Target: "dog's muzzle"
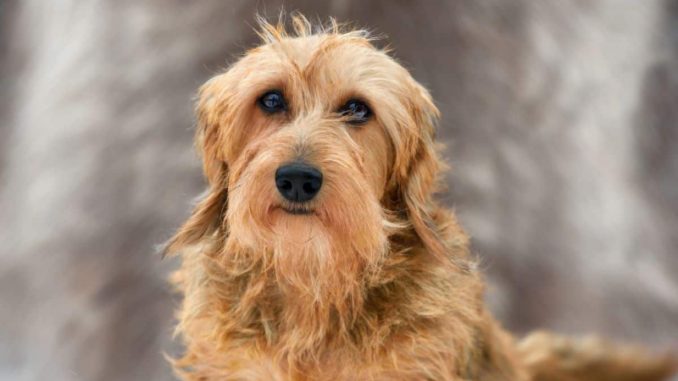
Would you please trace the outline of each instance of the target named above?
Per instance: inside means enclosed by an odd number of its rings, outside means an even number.
[[[276,186],[280,194],[286,199],[292,202],[304,202],[309,201],[315,197],[321,188],[323,179],[322,173],[317,169],[304,163],[295,162],[281,166],[276,170],[275,177]]]

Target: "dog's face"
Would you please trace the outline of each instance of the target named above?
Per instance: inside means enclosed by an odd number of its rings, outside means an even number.
[[[202,87],[197,108],[199,122],[197,140],[211,192],[182,230],[186,235],[183,242],[222,226],[227,241],[223,244],[232,250],[245,250],[252,253],[269,253],[282,282],[303,290],[320,277],[326,282],[354,282],[356,276],[376,267],[387,251],[389,234],[399,226],[412,225],[425,244],[435,244],[436,235],[431,229],[427,206],[439,164],[432,143],[433,125],[437,112],[426,90],[414,81],[408,72],[384,52],[373,47],[362,32],[341,33],[335,30],[310,35],[308,24],[296,24],[297,36],[291,37],[278,27],[265,25],[262,33],[265,43],[249,52],[226,72],[213,78]]]

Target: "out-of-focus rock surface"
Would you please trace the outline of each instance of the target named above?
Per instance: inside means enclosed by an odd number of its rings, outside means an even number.
[[[539,326],[568,333],[598,332],[610,336],[662,346],[678,344],[678,57],[678,0],[456,1],[420,2],[339,0],[321,2],[287,1],[284,9],[354,21],[388,37],[397,57],[432,91],[444,116],[439,136],[449,144],[446,154],[453,166],[449,191],[441,197],[461,215],[489,277],[488,301],[506,326],[521,333]],[[267,1],[68,1],[10,0],[0,3],[0,345],[0,380],[166,380],[172,376],[161,353],[177,351],[171,340],[174,301],[165,280],[172,261],[160,261],[154,250],[188,214],[190,202],[204,187],[192,143],[192,98],[197,87],[256,41],[252,28],[255,12],[276,15],[281,4]]]

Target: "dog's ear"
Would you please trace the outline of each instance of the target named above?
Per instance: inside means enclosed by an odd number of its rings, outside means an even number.
[[[201,87],[196,105],[197,122],[195,140],[196,148],[202,159],[204,174],[208,182],[208,189],[195,206],[191,215],[164,247],[163,256],[180,251],[185,247],[195,244],[205,237],[223,227],[224,217],[228,196],[227,186],[228,176],[228,166],[219,147],[223,147],[222,129],[220,125],[226,110],[226,102],[222,92],[225,85],[221,76],[217,76]]]
[[[448,256],[446,245],[440,235],[440,231],[432,215],[436,207],[435,203],[432,197],[437,187],[439,173],[442,166],[435,144],[435,130],[439,117],[439,112],[427,90],[413,80],[407,102],[410,115],[409,121],[412,125],[405,128],[401,142],[403,146],[400,158],[396,157],[396,170],[394,174],[400,207],[405,209],[409,221],[422,243],[433,256],[440,260],[446,260]]]
[[[211,189],[201,198],[194,208],[191,215],[170,240],[166,243],[162,254],[165,256],[179,252],[186,247],[197,243],[206,236],[211,234],[223,227],[223,216],[224,210],[227,200],[227,191],[225,187],[221,190],[215,191]]]
[[[224,139],[223,135],[224,129],[221,123],[227,120],[229,89],[226,74],[221,74],[211,79],[200,88],[195,110],[197,121],[195,140],[195,146],[202,159],[204,173],[210,187],[220,187],[224,186],[228,176],[228,168],[223,155]]]

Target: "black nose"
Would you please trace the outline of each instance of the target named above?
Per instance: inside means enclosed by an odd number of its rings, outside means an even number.
[[[278,168],[275,174],[275,180],[277,188],[282,196],[290,201],[297,202],[304,202],[313,199],[320,189],[322,185],[323,176],[319,170],[303,163],[291,163]]]

